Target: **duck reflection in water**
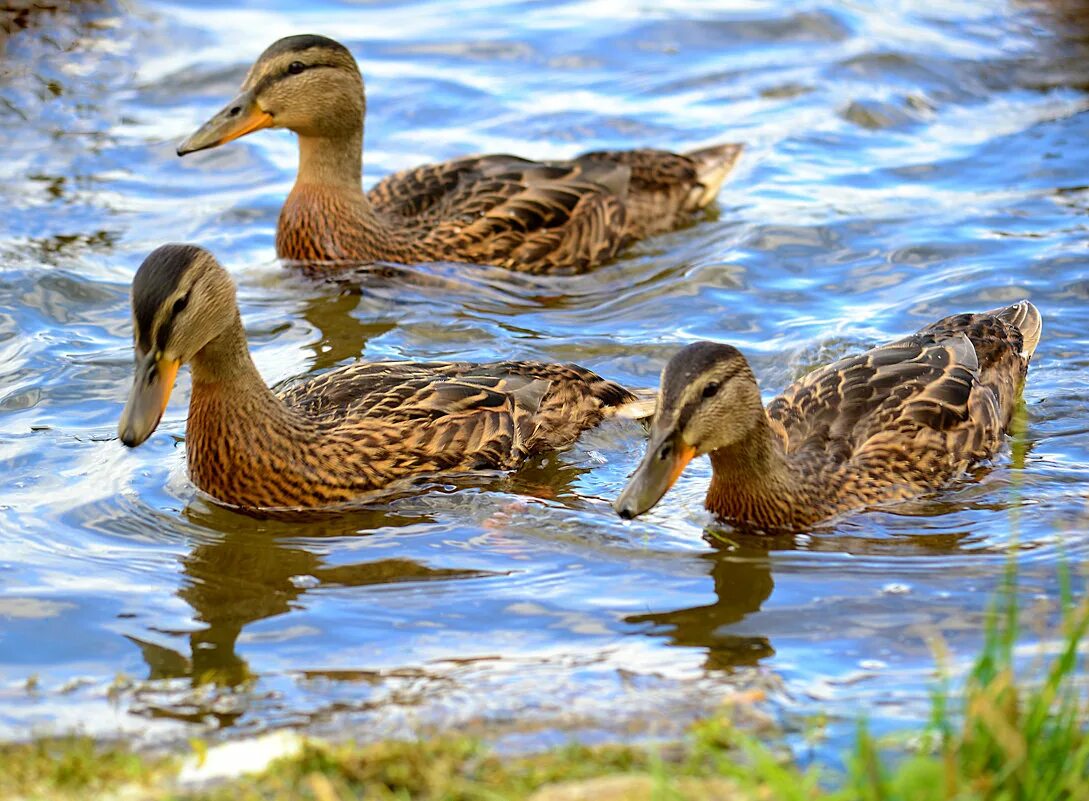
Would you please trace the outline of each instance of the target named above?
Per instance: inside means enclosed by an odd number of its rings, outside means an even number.
[[[245,659],[237,653],[238,639],[247,625],[296,610],[309,590],[334,587],[364,587],[398,583],[480,577],[480,571],[432,568],[408,558],[391,558],[346,565],[327,565],[319,550],[298,543],[300,538],[364,537],[369,530],[434,523],[427,513],[405,514],[390,510],[398,494],[381,495],[375,506],[325,516],[315,513],[314,517],[256,518],[225,508],[210,500],[198,499],[187,506],[183,515],[200,533],[198,543],[182,561],[185,577],[177,595],[193,609],[193,618],[204,627],[189,634],[189,655],[132,636],[149,668],[148,680],[189,678],[194,686],[239,687],[256,678]],[[590,466],[569,463],[552,455],[533,460],[511,475],[481,474],[442,479],[446,487],[503,491],[553,500],[578,499],[577,480]]]
[[[149,668],[149,679],[189,678],[193,686],[239,687],[255,677],[245,658],[238,653],[238,640],[245,626],[287,613],[300,606],[302,597],[311,589],[335,587],[364,587],[397,583],[477,577],[478,571],[432,568],[411,559],[389,558],[354,564],[327,565],[322,554],[296,542],[299,537],[317,538],[357,535],[358,531],[425,521],[424,517],[408,519],[382,510],[360,511],[318,522],[301,523],[253,519],[209,503],[194,502],[185,510],[185,517],[205,530],[219,531],[221,537],[198,544],[183,560],[185,579],[177,595],[193,608],[193,618],[204,627],[189,634],[190,655],[132,638],[141,649]]]
[[[731,634],[729,628],[761,610],[762,605],[770,596],[774,587],[768,548],[748,545],[727,548],[709,532],[705,537],[717,550],[697,556],[706,566],[713,583],[715,600],[710,604],[674,610],[629,616],[624,621],[634,624],[652,624],[647,633],[654,636],[665,636],[671,645],[706,649],[705,669],[717,671],[729,671],[738,667],[755,665],[776,653],[770,642],[765,636]]]
[[[398,323],[396,318],[388,316],[370,320],[363,319],[368,315],[355,313],[362,297],[360,293],[344,291],[331,297],[327,291],[306,299],[296,318],[300,317],[308,322],[321,336],[308,347],[314,353],[310,369],[315,372],[328,370],[342,363],[354,361],[361,358],[368,343],[395,329]]]
[[[312,371],[321,371],[361,358],[368,343],[408,323],[419,322],[430,324],[437,319],[455,319],[476,313],[508,313],[512,306],[535,308],[557,293],[555,287],[546,281],[487,266],[437,263],[420,265],[373,264],[364,264],[320,282],[305,281],[296,289],[308,295],[294,316],[306,320],[321,336],[310,347],[314,353]]]

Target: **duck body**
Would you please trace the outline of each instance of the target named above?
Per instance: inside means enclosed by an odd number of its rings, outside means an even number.
[[[742,528],[801,531],[835,515],[865,507],[914,497],[938,488],[976,464],[993,456],[1001,447],[1041,331],[1041,315],[1031,303],[1024,302],[982,314],[960,314],[943,319],[904,339],[840,360],[807,374],[764,408],[751,370],[737,349],[713,343],[697,343],[680,352],[663,372],[663,388],[648,455],[616,505],[622,516],[634,516],[658,500],[692,456],[709,453],[714,471],[705,506],[718,517]],[[669,463],[668,472],[655,471],[655,461]]]
[[[425,474],[486,469],[512,469],[537,453],[570,445],[581,432],[636,398],[628,390],[578,366],[515,361],[487,364],[435,362],[358,362],[294,384],[277,393],[268,388],[251,360],[229,277],[209,253],[193,246],[167,245],[152,253],[138,272],[133,294],[138,374],[118,430],[124,444],[138,446],[157,427],[179,364],[191,364],[193,382],[186,436],[188,470],[195,485],[220,501],[247,509],[317,507],[342,503],[401,479]]]
[[[352,364],[298,384],[279,394],[257,392],[252,379],[242,388],[237,381],[197,381],[200,370],[196,363],[186,436],[188,471],[195,485],[222,501],[245,508],[318,507],[343,503],[407,477],[440,473],[514,469],[533,455],[572,444],[583,430],[599,423],[611,410],[634,398],[624,389],[576,366],[518,362],[488,364],[389,362]]]
[[[179,155],[214,146],[265,127],[288,127],[299,135],[300,161],[295,184],[282,209],[277,228],[277,254],[283,259],[301,263],[311,271],[330,271],[368,261],[411,263],[446,261],[482,263],[533,274],[570,274],[588,271],[613,258],[635,240],[682,226],[712,202],[743,148],[735,143],[680,154],[652,149],[590,152],[570,161],[533,161],[509,155],[482,155],[422,166],[391,175],[364,193],[361,182],[365,95],[357,64],[345,47],[324,37],[305,35],[284,38],[270,46],[250,70],[240,95],[179,147]]]

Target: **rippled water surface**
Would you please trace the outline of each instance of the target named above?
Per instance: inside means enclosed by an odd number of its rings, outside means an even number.
[[[1026,604],[1055,604],[1059,559],[1080,563],[1089,548],[1086,501],[1089,454],[1089,271],[1086,267],[1089,37],[1071,14],[1030,3],[952,2],[488,2],[279,3],[84,5],[9,37],[0,66],[0,574],[0,738],[68,728],[160,738],[300,725],[322,733],[401,734],[433,726],[499,732],[515,742],[667,734],[736,691],[759,687],[788,726],[824,709],[842,734],[862,712],[886,729],[921,722],[933,673],[931,637],[941,634],[959,665],[980,647],[983,614],[1013,554]],[[359,357],[574,360],[632,386],[653,386],[664,362],[681,344],[704,337],[732,342],[747,352],[769,398],[814,364],[899,336],[943,315],[1030,297],[1045,315],[1044,336],[1028,379],[1025,429],[975,477],[905,507],[859,514],[795,539],[741,537],[713,524],[700,505],[710,466],[697,461],[661,506],[635,524],[619,521],[608,507],[643,449],[640,425],[612,422],[512,475],[461,479],[321,523],[263,522],[222,509],[198,495],[185,478],[183,441],[189,384],[184,370],[161,429],[142,449],[125,451],[114,432],[132,373],[127,285],[152,247],[180,239],[210,246],[233,273],[258,367],[274,383]],[[275,262],[275,218],[294,177],[296,145],[288,132],[267,132],[179,161],[174,145],[233,94],[251,60],[277,36],[310,31],[336,35],[359,57],[368,84],[367,184],[398,168],[481,150],[547,157],[636,144],[682,148],[739,140],[748,146],[714,213],[696,226],[637,245],[625,258],[587,277],[525,282],[459,267],[428,271],[442,286],[375,280],[358,294],[298,277]]]

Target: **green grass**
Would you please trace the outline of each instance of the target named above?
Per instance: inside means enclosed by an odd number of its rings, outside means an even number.
[[[758,739],[721,716],[699,722],[684,741],[667,747],[573,746],[517,758],[500,757],[478,741],[451,737],[422,742],[382,742],[363,746],[307,742],[299,755],[274,763],[265,773],[188,795],[173,788],[176,759],[139,756],[125,749],[78,737],[20,745],[0,745],[0,798],[60,798],[191,799],[195,801],[348,801],[353,799],[451,801],[489,801],[526,798],[544,787],[564,782],[604,781],[562,798],[601,801],[748,799],[775,801],[1089,801],[1089,706],[1079,653],[1089,629],[1089,598],[1075,603],[1064,575],[1059,629],[1040,639],[1052,646],[1026,665],[1015,657],[1020,621],[1011,566],[1009,583],[989,612],[984,648],[957,694],[945,679],[934,689],[930,724],[920,737],[877,740],[861,725],[842,773],[816,767],[802,770],[775,736]]]
[[[0,744],[0,798],[98,798],[121,786],[151,788],[161,779],[171,775],[172,760],[147,758],[121,746],[97,743],[87,737],[69,737],[41,739],[25,744]]]
[[[1068,573],[1062,573],[1061,624],[1050,640],[1059,644],[1058,653],[1050,657],[1041,655],[1018,676],[1015,656],[1020,626],[1012,565],[1006,586],[989,614],[984,647],[968,676],[958,702],[954,701],[945,682],[935,691],[929,733],[938,745],[931,751],[900,760],[892,770],[884,763],[877,747],[864,731],[859,734],[846,787],[849,799],[910,799],[914,801],[1049,801],[1089,799],[1089,705],[1084,672],[1079,671],[1079,649],[1084,648],[1089,627],[1089,597],[1073,602]]]

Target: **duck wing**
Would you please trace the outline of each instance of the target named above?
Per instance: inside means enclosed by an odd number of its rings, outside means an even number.
[[[715,199],[723,182],[736,163],[743,149],[741,144],[725,144],[679,154],[664,150],[644,149],[621,151],[600,151],[584,154],[578,161],[621,165],[630,169],[630,188],[626,201],[629,237],[637,239],[671,230],[683,224],[694,213],[710,205]]]
[[[1040,331],[1039,313],[1026,302],[993,312],[946,317],[901,340],[841,360],[806,375],[768,406],[768,415],[783,439],[788,453],[837,465],[850,462],[889,472],[895,468],[913,474],[938,473],[991,456],[1000,446]]]
[[[962,335],[935,344],[905,341],[884,346],[832,363],[805,376],[768,405],[768,417],[781,427],[788,454],[817,456],[832,463],[842,463],[856,456],[876,437],[912,440],[923,428],[941,437],[969,423],[974,413],[979,417],[974,423],[993,435],[996,428],[997,409],[988,392],[973,404],[973,394],[978,386],[978,364],[972,344]]]
[[[524,362],[484,364],[432,362],[372,362],[350,365],[282,390],[279,396],[316,423],[345,435],[359,447],[374,451],[377,464],[388,463],[384,471],[390,475],[416,471],[484,467],[509,469],[536,452],[569,445],[583,430],[598,423],[609,411],[635,399],[629,391],[578,366]]]
[[[422,249],[444,255],[451,260],[487,263],[536,274],[581,273],[614,256],[628,243],[625,202],[631,169],[621,164],[595,161],[537,162],[506,155],[474,157],[420,167],[388,177],[367,193],[376,210],[402,231],[414,232]]]
[[[978,380],[993,393],[998,404],[1003,428],[1008,426],[1026,377],[1029,363],[1039,341],[1042,330],[1042,318],[1035,306],[1028,301],[1021,301],[1010,306],[981,313],[966,313],[949,316],[929,325],[902,341],[913,341],[921,344],[936,343],[961,335],[965,336],[973,345],[979,365]]]

